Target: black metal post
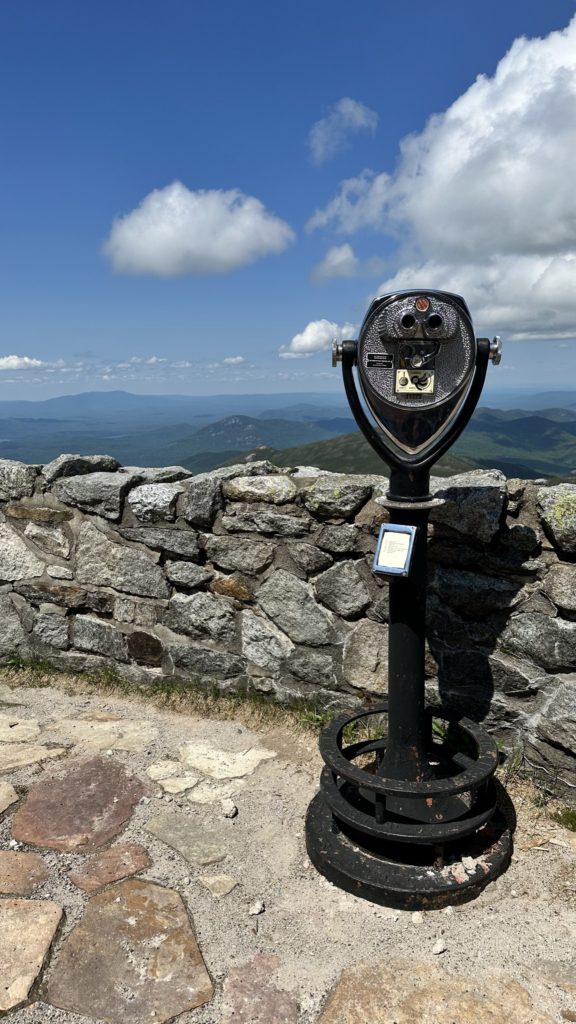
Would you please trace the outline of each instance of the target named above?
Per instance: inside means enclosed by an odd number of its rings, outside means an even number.
[[[387,777],[418,782],[429,776],[428,730],[425,715],[425,696],[424,692],[425,670],[426,583],[427,569],[426,549],[428,509],[402,509],[395,511],[389,505],[391,522],[416,526],[416,531],[410,577],[391,580],[389,586],[388,735],[388,745],[378,773]]]

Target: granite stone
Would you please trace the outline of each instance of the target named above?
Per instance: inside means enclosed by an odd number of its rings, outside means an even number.
[[[212,997],[213,988],[183,902],[178,893],[151,882],[129,880],[98,893],[90,899],[83,917],[68,936],[52,966],[45,985],[46,999],[49,1005],[111,1024],[139,1024],[150,1019],[162,1024],[205,1003]]]
[[[7,1012],[23,1005],[41,969],[53,940],[63,912],[60,906],[50,900],[0,899],[0,917],[2,924],[0,931],[0,1012]]]
[[[129,819],[135,806],[146,792],[146,785],[127,772],[123,765],[110,758],[104,759],[96,758],[68,763],[66,774],[61,777],[46,777],[31,786],[27,797],[15,814],[12,825],[12,836],[19,842],[29,843],[35,846],[69,852],[89,852],[105,844],[117,834]]]
[[[228,852],[227,845],[223,838],[205,828],[201,822],[188,816],[171,814],[160,814],[148,821],[146,827],[149,832],[174,849],[193,867],[200,867],[221,862],[226,857]]]
[[[141,596],[163,598],[169,596],[169,589],[161,569],[156,563],[153,556],[137,548],[127,547],[115,542],[106,536],[91,523],[85,520],[80,527],[77,554],[77,567],[76,574],[78,582],[91,587],[96,586],[110,587],[123,592]]]
[[[0,851],[0,894],[6,895],[29,896],[49,878],[49,871],[41,856],[35,853],[10,851]]]
[[[78,887],[89,894],[93,893],[104,887],[145,870],[151,866],[152,862],[147,850],[139,843],[132,842],[117,845],[92,857],[68,873],[69,880]]]

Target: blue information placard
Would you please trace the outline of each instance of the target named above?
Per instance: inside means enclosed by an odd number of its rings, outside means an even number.
[[[384,575],[397,576],[408,576],[409,574],[414,543],[417,527],[407,525],[387,523],[382,525],[380,531],[375,551],[372,567],[373,571]]]

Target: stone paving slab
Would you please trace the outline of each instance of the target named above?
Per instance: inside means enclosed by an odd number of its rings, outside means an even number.
[[[151,866],[152,862],[148,852],[140,843],[125,843],[113,847],[89,859],[77,869],[72,869],[67,876],[73,884],[90,894],[107,885],[143,871]]]
[[[28,896],[49,878],[49,871],[41,856],[34,853],[10,851],[0,851],[0,893],[6,895]]]
[[[19,899],[1,899],[0,904],[0,1012],[16,1008],[24,1002],[41,968],[61,918],[62,908],[52,901],[34,901]]]
[[[224,1009],[222,1024],[298,1024],[299,1005],[294,996],[270,983],[270,974],[282,963],[279,957],[262,953],[240,967],[231,969],[225,982],[223,995]]]
[[[31,719],[22,719],[14,715],[0,714],[0,743],[16,743],[38,739],[40,732],[39,726],[37,720]]]
[[[65,747],[50,747],[41,745],[22,743],[3,743],[0,747],[0,772],[4,772],[35,764],[46,760],[59,758],[68,752]]]
[[[262,761],[276,757],[275,752],[264,748],[252,747],[239,751],[223,750],[215,745],[208,741],[194,741],[183,745],[180,749],[180,757],[184,764],[212,778],[219,780],[237,778],[252,774]]]
[[[178,817],[174,814],[162,814],[150,820],[146,826],[147,830],[177,851],[194,867],[198,867],[218,863],[226,858],[227,852],[226,844],[214,833],[206,829],[202,823],[186,817]]]
[[[17,792],[11,784],[0,779],[0,815],[18,800],[18,796]]]
[[[458,978],[431,964],[423,965],[407,962],[402,964],[377,966],[358,965],[344,971],[317,1024],[392,1024],[504,1024],[554,1024],[553,1018],[535,1008],[525,988],[515,981],[503,975],[485,975],[482,971],[473,977]]]
[[[138,752],[143,750],[155,740],[158,734],[157,729],[149,722],[144,720],[128,721],[107,716],[103,721],[100,716],[86,717],[77,719],[61,719],[53,724],[51,730],[55,735],[57,740],[74,743],[85,749],[96,750],[118,750]]]
[[[149,882],[130,880],[92,897],[81,922],[73,929],[52,966],[45,986],[47,1002],[54,1006],[81,1014],[108,1024],[140,1024],[148,1019],[160,1024],[202,1004],[212,998],[213,988],[181,897],[176,892]]]
[[[111,759],[94,758],[86,761],[69,762],[67,774],[60,778],[47,778],[32,786],[26,799],[15,815],[12,830],[15,840],[37,846],[65,851],[90,851],[103,845],[116,835],[130,816],[134,807],[147,791],[144,783],[128,773],[122,764]]]

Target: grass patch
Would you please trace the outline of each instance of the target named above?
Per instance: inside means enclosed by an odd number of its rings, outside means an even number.
[[[576,832],[576,808],[563,807],[552,813],[552,819],[566,829]]]
[[[161,710],[219,720],[234,720],[253,728],[281,728],[293,734],[316,735],[334,716],[335,712],[324,709],[316,702],[301,701],[289,706],[276,703],[265,694],[247,688],[234,693],[221,693],[215,683],[178,677],[165,677],[146,682],[135,682],[122,676],[113,669],[104,668],[97,671],[73,674],[60,671],[48,662],[31,660],[12,659],[0,667],[0,681],[11,687],[54,687],[71,696],[84,695],[128,699],[141,706],[151,705]]]

